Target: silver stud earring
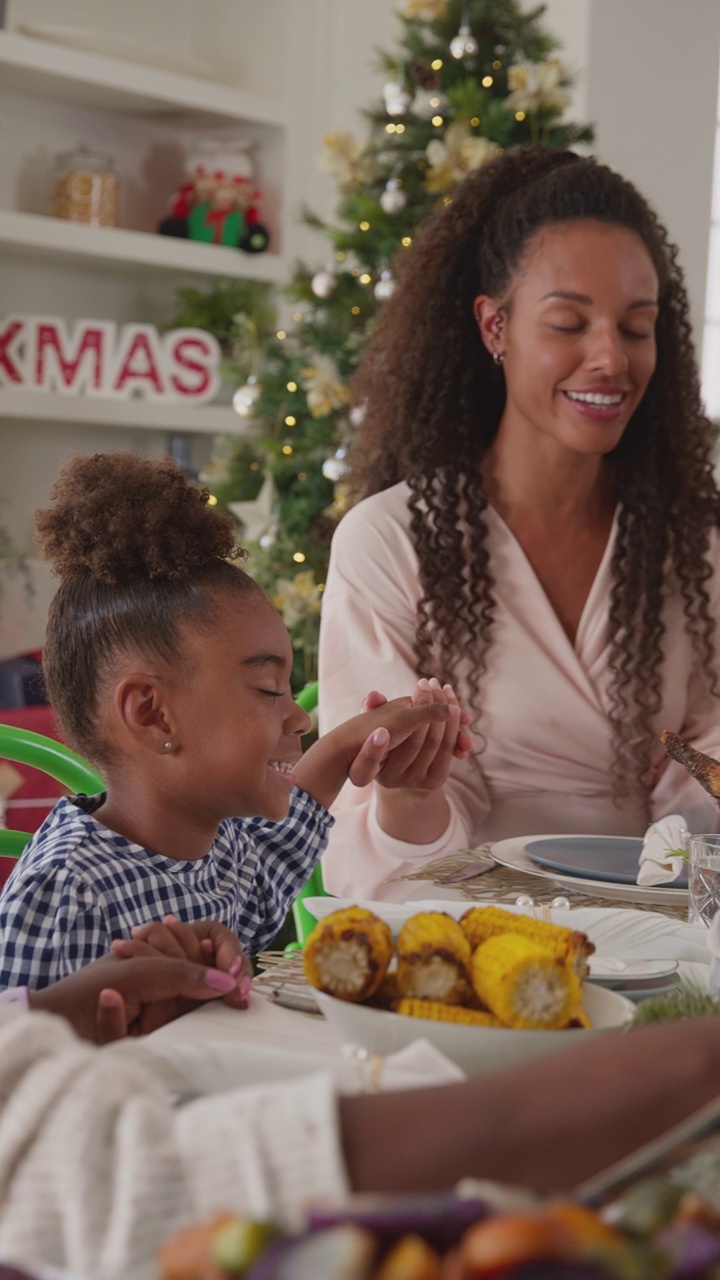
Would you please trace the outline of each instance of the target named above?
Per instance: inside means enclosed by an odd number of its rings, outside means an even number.
[[[492,358],[494,363],[497,367],[501,367],[504,362],[504,355],[499,352],[500,351],[495,350],[492,354]]]
[[[166,741],[164,744],[165,751],[169,752],[173,750],[173,745],[174,745],[172,741]]]

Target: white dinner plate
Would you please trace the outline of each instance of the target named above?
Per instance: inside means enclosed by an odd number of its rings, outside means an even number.
[[[647,980],[657,981],[676,974],[679,967],[679,961],[675,959],[644,959],[616,957],[603,954],[595,954],[588,959],[589,971],[588,980],[608,986],[623,986],[629,983],[643,982]]]
[[[687,905],[688,890],[667,885],[641,886],[634,884],[625,884],[596,880],[575,875],[564,875],[557,871],[544,869],[529,858],[526,852],[526,845],[533,840],[560,839],[557,835],[511,837],[491,844],[491,855],[500,864],[578,891],[590,893],[594,896],[629,902],[644,902],[674,907]]]

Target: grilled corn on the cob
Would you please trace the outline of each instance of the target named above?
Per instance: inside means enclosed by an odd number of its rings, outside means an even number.
[[[588,974],[588,958],[596,949],[585,933],[513,913],[497,907],[471,907],[460,919],[460,924],[473,950],[490,937],[509,933],[521,935],[547,948],[554,955],[569,963],[579,978],[583,980]]]
[[[397,941],[397,981],[400,994],[405,997],[439,1001],[450,1004],[461,1004],[472,999],[472,988],[469,975],[471,954],[470,944],[456,921],[442,912],[420,912],[408,920],[401,928]]]
[[[372,912],[358,907],[351,907],[334,912],[318,923],[307,939],[303,954],[305,974],[309,983],[318,989],[341,999],[355,1002],[366,999],[377,991],[383,980],[392,955],[392,934],[389,926]]]
[[[684,766],[706,791],[716,799],[720,800],[720,763],[712,757],[694,748],[674,733],[665,729],[661,734],[661,739],[667,752],[672,759]]]
[[[392,1008],[394,1012],[407,1016],[424,1019],[462,1024],[499,1027],[503,1025],[497,1017],[489,1012],[437,1001],[408,998],[403,998],[392,1002]]]
[[[576,1013],[580,1004],[581,986],[579,979],[564,960],[553,955],[543,946],[518,934],[507,933],[489,938],[474,951],[472,958],[472,979],[475,992],[482,1002],[508,1027],[532,1029],[553,1029],[565,1026]]]

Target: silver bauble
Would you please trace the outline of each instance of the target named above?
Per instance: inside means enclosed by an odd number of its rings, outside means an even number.
[[[394,215],[403,211],[407,204],[407,197],[401,188],[399,182],[395,179],[390,179],[379,199],[380,205],[384,212],[390,215]]]
[[[390,80],[383,86],[383,95],[387,114],[393,116],[403,115],[407,110],[411,100],[411,96],[401,80]]]
[[[337,277],[331,272],[326,269],[320,271],[314,275],[311,281],[312,292],[320,299],[326,299],[330,298],[337,288]]]
[[[349,412],[349,419],[352,425],[357,428],[361,425],[364,419],[366,411],[365,403],[363,402],[352,407]]]
[[[387,300],[394,293],[396,285],[392,273],[389,269],[386,268],[381,271],[379,279],[374,287],[374,293],[376,298],[381,301]]]
[[[238,415],[244,418],[251,418],[254,414],[255,407],[261,394],[261,388],[256,379],[251,376],[246,383],[236,390],[232,398],[232,407]]]
[[[467,24],[462,24],[457,34],[452,39],[449,46],[451,54],[457,61],[467,57],[474,57],[478,51],[478,43]]]
[[[324,477],[333,483],[337,483],[346,476],[349,468],[346,459],[346,449],[341,445],[336,451],[334,456],[327,459],[323,462],[322,471]]]

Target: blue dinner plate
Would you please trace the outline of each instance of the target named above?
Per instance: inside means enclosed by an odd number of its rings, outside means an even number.
[[[601,836],[567,836],[532,840],[525,844],[525,852],[529,859],[539,865],[568,875],[612,883],[636,885],[642,842],[640,838]],[[680,877],[668,883],[668,887],[675,889],[687,888],[687,874],[683,873]]]

